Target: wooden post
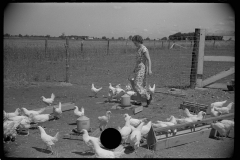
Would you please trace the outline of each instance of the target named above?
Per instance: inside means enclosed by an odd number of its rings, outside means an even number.
[[[69,83],[69,54],[68,50],[69,44],[69,40],[67,36],[66,38],[66,42],[65,46],[66,50],[66,83]]]
[[[155,50],[155,38],[154,40],[154,52]]]
[[[107,51],[107,56],[109,53],[109,41],[108,39]]]
[[[81,41],[81,53],[83,57],[84,60],[83,46],[83,41]]]
[[[195,29],[194,42],[192,56],[191,72],[190,75],[190,88],[193,88],[191,89],[195,88],[196,83],[197,67],[197,62],[199,47],[200,31],[200,29]]]
[[[206,33],[205,29],[200,29],[200,34],[198,53],[197,71],[197,75],[196,86],[198,87],[202,87],[203,70],[204,59],[204,55],[205,41],[205,31]]]
[[[45,57],[46,59],[48,45],[48,41],[46,37],[45,42]]]

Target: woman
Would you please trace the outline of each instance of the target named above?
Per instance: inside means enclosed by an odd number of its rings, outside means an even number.
[[[137,48],[136,60],[136,64],[133,73],[134,71],[135,76],[134,81],[134,86],[136,90],[140,95],[143,98],[147,99],[147,106],[149,105],[152,99],[152,95],[147,92],[146,85],[146,76],[152,74],[151,65],[151,61],[150,56],[148,50],[143,44],[143,39],[140,35],[136,35],[132,37],[132,40],[133,42]]]

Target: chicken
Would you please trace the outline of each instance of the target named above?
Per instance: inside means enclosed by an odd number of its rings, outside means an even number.
[[[97,89],[97,87],[96,89],[93,83],[92,84],[91,91],[92,91],[95,97],[97,97],[97,93],[102,89],[102,87]]]
[[[152,123],[150,120],[147,124],[142,127],[141,132],[142,136],[146,136],[148,133],[152,125]]]
[[[152,123],[153,128],[161,128],[169,126],[168,125],[164,123],[158,123],[160,122],[156,123]],[[168,130],[168,133],[171,133],[171,130]]]
[[[213,117],[219,116],[222,114],[214,109],[216,108],[214,107],[212,107],[210,111],[211,116],[215,116]]]
[[[155,83],[152,88],[149,84],[149,90],[151,95],[152,93],[152,96],[155,92]]]
[[[124,155],[124,150],[125,150],[122,146],[118,149],[115,149],[115,151],[111,151],[107,150],[104,149],[99,146],[98,142],[94,141],[96,140],[90,139],[89,138],[89,142],[94,146],[94,151],[97,159],[98,158],[119,158],[123,153]]]
[[[80,112],[79,109],[77,106],[75,106],[74,113],[77,118],[78,118],[84,115],[84,108],[82,107]]]
[[[51,105],[53,102],[55,98],[55,96],[52,92],[51,97],[52,98],[46,98],[43,96],[41,97],[44,103],[48,105]]]
[[[31,112],[33,115],[41,114],[46,108],[41,108],[41,109],[37,111],[31,110],[27,110],[27,109],[23,107],[22,110],[23,115],[30,117],[29,116]]]
[[[58,117],[62,115],[62,111],[61,106],[62,108],[61,102],[59,102],[59,106],[58,107],[54,106],[53,109],[53,114],[55,119],[59,119],[60,118]]]
[[[91,148],[93,151],[94,147],[89,141],[91,139],[97,142],[98,142],[99,145],[101,145],[100,138],[89,136],[88,131],[86,129],[82,129],[83,134],[82,138],[83,136],[83,140],[87,146]]]
[[[223,121],[212,123],[211,126],[212,128],[216,129],[221,136],[228,137],[229,136],[230,130],[234,128],[234,121],[228,120],[221,120]],[[223,137],[222,138],[223,141]]]
[[[22,118],[20,119],[19,119],[15,121],[8,121],[8,120],[4,122],[3,127],[4,125],[4,132],[3,136],[5,140],[7,138],[9,137],[12,142],[13,139],[14,141],[17,135],[16,129],[19,125],[21,122],[23,118]]]
[[[120,88],[121,90],[121,84],[118,84],[118,86],[117,84],[115,88]]]
[[[211,108],[214,107],[222,107],[223,105],[224,104],[228,101],[226,100],[224,101],[223,101],[211,103]]]
[[[41,138],[42,140],[45,144],[47,146],[46,149],[49,147],[51,148],[51,154],[53,154],[52,146],[56,144],[54,143],[57,142],[59,138],[59,133],[58,131],[54,137],[53,137],[47,134],[44,129],[40,126],[38,126],[39,129],[41,134]]]
[[[218,108],[214,107],[216,111],[217,111],[222,114],[229,114],[233,104],[235,103],[232,102],[228,104],[228,106],[220,108]]]
[[[31,121],[38,124],[38,123],[42,123],[48,121],[49,121],[51,115],[49,114],[41,114],[35,115],[31,113],[30,114],[29,119],[30,117]]]
[[[14,121],[18,121],[23,119],[27,119],[32,120],[28,118],[30,117],[24,116],[16,116],[14,117],[9,118],[6,120]]]
[[[197,116],[198,115],[194,115],[189,112],[188,108],[186,108],[185,107],[184,112],[187,117]]]
[[[170,118],[167,118],[168,123],[169,122],[173,122],[171,123],[177,124],[176,118],[172,115],[171,114]]]
[[[130,120],[130,125],[135,126],[133,127],[137,127],[142,121],[147,119],[148,118],[139,119],[135,119],[131,117]],[[124,114],[125,120],[127,119],[125,118],[130,116],[128,114]]]
[[[199,121],[203,119],[206,114],[206,112],[202,111],[200,111],[197,116],[188,117],[190,118],[194,121],[193,122]]]
[[[110,119],[110,117],[111,111],[107,111],[105,116],[99,116],[98,119],[100,125],[99,126],[99,127],[101,131],[105,130],[108,123]]]
[[[109,85],[109,90],[111,90],[114,96],[116,93],[116,88],[114,88],[111,84],[110,82]]]
[[[125,119],[126,121],[124,127],[121,127],[123,128],[118,127],[118,131],[119,131],[122,137],[122,139],[126,145],[126,142],[128,138],[132,131],[132,126],[130,124],[130,119],[131,117],[130,116]]]
[[[3,110],[4,114],[4,119],[11,118],[12,117],[19,116],[21,112],[19,108],[18,108],[14,111],[16,112],[7,113],[4,111]]]
[[[136,147],[137,149],[140,145],[140,143],[142,136],[141,132],[143,125],[146,123],[142,122],[141,123],[137,128],[134,127],[132,128],[133,130],[130,136],[130,144],[133,148],[134,146],[135,152],[136,154]]]
[[[24,136],[27,136],[29,135],[29,129],[31,126],[30,124],[31,122],[29,118],[28,119],[24,118],[25,119],[22,119],[19,125],[19,130],[26,129],[28,130],[28,131],[27,135]]]
[[[133,91],[126,91],[125,93],[129,95],[130,96],[134,95],[137,96],[137,93]]]
[[[157,124],[161,123],[159,124],[164,124],[168,126],[172,126],[176,124],[172,122],[156,121],[159,123]],[[173,135],[176,135],[177,131],[177,129],[173,129],[175,130],[171,129],[173,130],[171,131]]]

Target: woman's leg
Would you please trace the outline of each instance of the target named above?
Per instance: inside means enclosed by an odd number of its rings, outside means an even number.
[[[140,65],[135,77],[134,81],[135,87],[135,88],[137,91],[141,96],[142,97],[148,99],[146,100],[150,99],[150,95],[148,93],[146,89],[146,78],[145,67],[144,65]]]

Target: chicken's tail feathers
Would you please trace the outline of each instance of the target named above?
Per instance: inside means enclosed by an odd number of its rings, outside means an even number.
[[[52,100],[53,98],[54,100],[55,96],[52,92],[51,97]]]
[[[58,141],[58,140],[60,136],[59,132],[58,131],[54,137],[54,140],[55,142]]]

